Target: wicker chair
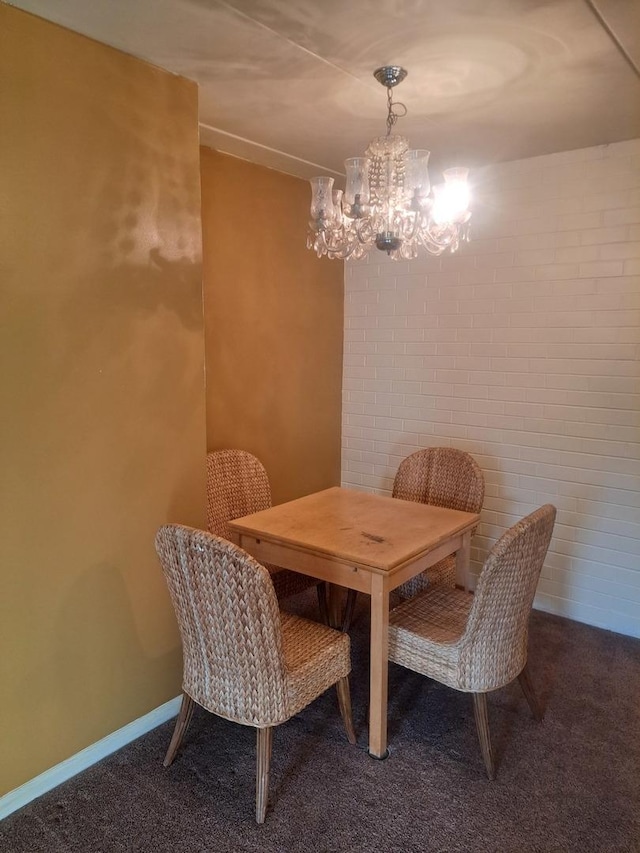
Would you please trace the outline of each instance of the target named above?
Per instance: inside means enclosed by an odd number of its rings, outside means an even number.
[[[228,521],[257,512],[271,507],[271,491],[267,473],[261,462],[254,456],[246,451],[231,449],[207,453],[207,523],[209,531],[215,535],[228,540],[230,536]],[[324,623],[328,623],[325,583],[315,578],[293,571],[266,564],[266,568],[271,575],[277,598],[283,600],[314,586],[316,587],[321,618]]]
[[[476,513],[482,510],[485,485],[482,471],[471,455],[459,449],[444,447],[433,447],[416,451],[401,462],[393,483],[392,497],[400,499]],[[394,592],[403,599],[410,598],[430,586],[439,583],[455,585],[456,555],[450,555],[400,586]],[[348,592],[342,629],[347,631],[351,622],[357,594],[354,590]]]
[[[552,505],[545,505],[521,520],[503,534],[491,551],[482,569],[474,595],[453,587],[438,585],[401,604],[390,613],[389,634],[389,660],[458,690],[473,693],[475,719],[486,770],[490,779],[495,778],[488,723],[486,693],[504,686],[517,677],[535,718],[541,721],[542,715],[527,670],[527,649],[528,621],[539,576],[551,538],[556,512]]]
[[[265,822],[273,727],[288,720],[335,683],[339,706],[350,743],[355,743],[348,678],[351,666],[349,637],[326,626],[279,610],[271,576],[264,567],[235,545],[209,533],[178,525],[165,525],[158,530],[155,542],[178,621],[183,645],[183,699],[173,735],[163,765],[171,764],[186,732],[196,703],[216,715],[257,729],[256,821]]]
[[[432,447],[415,452],[403,460],[399,467],[394,480],[392,496],[396,498],[475,513],[480,513],[483,504],[485,484],[482,471],[471,455],[459,449],[444,447]],[[442,583],[452,587],[455,583],[455,555],[450,555],[398,588],[397,592],[404,598],[409,598],[433,584]]]

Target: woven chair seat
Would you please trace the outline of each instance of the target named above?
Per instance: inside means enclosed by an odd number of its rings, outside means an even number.
[[[350,673],[350,647],[348,635],[298,616],[281,611],[282,639],[282,647],[286,670],[288,709],[289,716],[294,716],[318,696]]]
[[[390,612],[389,627],[389,659],[411,670],[433,678],[456,689],[468,690],[460,686],[459,669],[460,639],[464,632],[473,600],[471,593],[447,586],[436,586],[402,603]]]

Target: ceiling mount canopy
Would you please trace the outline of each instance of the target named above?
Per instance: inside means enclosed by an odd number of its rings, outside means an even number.
[[[399,66],[382,66],[374,71],[374,77],[380,84],[388,88],[392,88],[402,82],[406,77],[408,72],[403,68]]]
[[[395,259],[414,259],[422,248],[433,255],[456,250],[460,241],[468,239],[469,206],[468,170],[463,168],[448,169],[443,173],[444,183],[431,187],[428,172],[429,151],[424,149],[410,149],[408,140],[391,132],[398,119],[407,114],[406,105],[393,101],[392,90],[406,78],[408,72],[400,66],[383,66],[374,72],[375,79],[387,89],[387,134],[371,141],[363,156],[345,160],[346,184],[345,192],[333,188],[334,178],[317,177],[310,180],[312,188],[311,216],[307,246],[314,249],[319,257],[344,259],[364,257],[373,246]]]

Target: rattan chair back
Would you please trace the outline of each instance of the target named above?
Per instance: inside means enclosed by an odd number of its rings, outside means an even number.
[[[455,448],[445,447],[429,447],[415,452],[403,460],[398,469],[393,485],[392,496],[396,498],[475,513],[479,513],[483,504],[485,487],[483,474],[477,463],[469,453]]]
[[[208,452],[207,457],[207,522],[209,531],[216,535],[225,539],[231,538],[227,521],[270,508],[272,501],[269,480],[265,469],[261,462],[249,452],[236,449]]]
[[[461,689],[477,692],[486,692],[505,685],[518,676],[526,664],[528,622],[539,577],[551,538],[556,514],[556,508],[548,503],[519,521],[503,534],[491,551],[481,571],[464,633],[460,641],[459,676]]]
[[[224,539],[232,539],[229,522],[240,517],[271,508],[272,502],[269,480],[265,469],[261,462],[249,452],[237,449],[228,449],[209,452],[206,459],[207,469],[207,527],[210,532]],[[282,601],[311,587],[316,587],[322,621],[327,622],[325,586],[320,580],[297,572],[266,564],[267,569],[271,576],[277,598]]]
[[[287,701],[279,607],[268,571],[236,546],[212,534],[180,525],[171,524],[161,527],[156,536],[156,549],[160,559],[178,621],[182,640],[184,661],[183,690],[200,705],[223,718],[247,725],[262,727],[278,724],[289,717]]]

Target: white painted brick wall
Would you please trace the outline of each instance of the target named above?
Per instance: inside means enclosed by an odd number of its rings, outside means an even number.
[[[346,263],[343,460],[343,485],[389,494],[399,461],[414,450],[431,445],[457,446],[472,453],[486,474],[487,491],[481,524],[472,547],[473,570],[478,572],[490,546],[517,519],[548,500],[558,507],[557,525],[536,596],[536,607],[630,635],[640,636],[640,139],[496,165],[475,176],[472,241],[454,255],[394,263],[377,251],[362,262]]]

